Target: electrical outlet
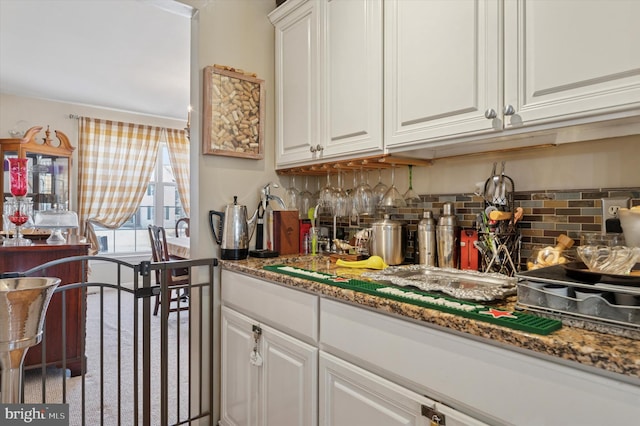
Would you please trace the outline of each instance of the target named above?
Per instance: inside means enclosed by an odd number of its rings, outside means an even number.
[[[630,208],[630,198],[602,198],[602,232],[606,234],[606,221],[609,219],[618,219],[618,210],[621,208]]]

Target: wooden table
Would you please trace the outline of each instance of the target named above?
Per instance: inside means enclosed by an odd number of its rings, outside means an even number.
[[[63,311],[63,294],[59,293],[53,295],[47,310],[45,331],[46,335],[46,364],[62,367],[63,355],[66,353],[66,365],[73,377],[82,374],[81,362],[84,356],[83,352],[85,333],[85,311],[86,305],[82,303],[82,294],[81,289],[74,289],[63,292],[67,310]],[[42,243],[37,243],[30,246],[6,247],[0,245],[0,272],[22,272],[51,261],[69,257],[87,255],[89,244],[49,245]],[[60,288],[70,284],[85,281],[87,277],[82,277],[82,266],[80,262],[59,264],[48,269],[37,275],[61,278]],[[42,366],[42,342],[27,351],[24,365],[25,369],[38,367]],[[62,343],[63,330],[61,326],[64,312],[66,319],[66,344]]]
[[[176,237],[174,238],[167,238],[166,240],[168,253],[171,257],[183,259],[190,259],[190,237]]]

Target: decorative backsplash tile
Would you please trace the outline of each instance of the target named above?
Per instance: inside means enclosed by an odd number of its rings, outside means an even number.
[[[625,188],[579,189],[556,191],[550,190],[528,191],[519,191],[514,193],[513,200],[514,207],[523,207],[524,217],[518,224],[522,239],[520,258],[523,266],[535,247],[555,246],[557,237],[561,234],[566,234],[579,244],[580,236],[583,232],[601,232],[603,219],[601,211],[603,198],[631,198],[631,206],[640,206],[640,187]],[[445,202],[454,202],[456,213],[461,228],[475,228],[476,216],[485,209],[484,199],[474,194],[441,194],[439,195],[420,195],[422,202],[412,206],[385,210],[393,219],[406,221],[409,234],[409,258],[413,250],[411,238],[417,230],[417,226],[425,209],[431,210],[436,218],[440,216],[442,207]],[[350,230],[370,226],[373,221],[381,217],[385,211],[379,210],[375,217],[361,218],[357,226],[352,226],[347,219],[338,219],[339,237],[348,236]],[[321,225],[331,228],[333,223],[331,218],[321,217]]]

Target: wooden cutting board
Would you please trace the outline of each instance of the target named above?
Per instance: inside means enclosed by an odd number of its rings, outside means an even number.
[[[298,211],[296,210],[280,211],[273,211],[274,244],[274,248],[280,255],[295,254],[299,253],[299,224]]]

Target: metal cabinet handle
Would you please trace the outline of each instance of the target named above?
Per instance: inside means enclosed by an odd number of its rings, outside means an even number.
[[[497,117],[497,112],[492,108],[488,109],[487,109],[484,114],[485,118],[489,119],[493,119]]]
[[[504,115],[506,116],[510,116],[515,114],[515,108],[511,105],[506,105],[504,109]]]
[[[316,147],[312,146],[310,146],[310,152],[313,153],[318,152],[322,152],[324,149],[324,147],[319,144],[317,144]]]

